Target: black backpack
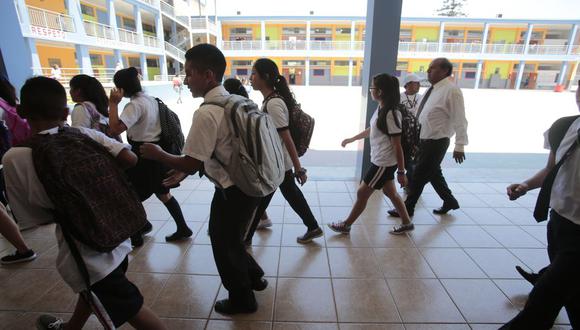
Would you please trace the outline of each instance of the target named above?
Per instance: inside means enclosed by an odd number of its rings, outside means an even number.
[[[155,98],[158,104],[161,128],[160,146],[167,152],[174,155],[181,155],[185,141],[179,118],[176,113],[171,110],[161,99]]]
[[[417,118],[404,106],[400,106],[399,109],[402,115],[402,133],[401,142],[404,153],[410,155],[410,157],[415,157],[417,151],[419,146],[420,140],[420,125]]]

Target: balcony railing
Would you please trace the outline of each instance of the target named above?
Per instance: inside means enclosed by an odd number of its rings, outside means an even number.
[[[213,32],[217,31],[217,27],[215,23],[211,20],[206,20],[205,16],[200,18],[198,17],[194,18],[191,18],[191,29],[206,29]]]
[[[124,42],[136,44],[140,44],[139,37],[139,35],[135,32],[128,30],[120,28],[118,28],[119,37],[119,41]]]
[[[438,43],[426,42],[399,42],[399,46],[398,51],[401,52],[415,52],[419,53],[430,52],[437,52],[438,50]]]
[[[314,40],[310,42],[310,49],[313,50],[351,50],[352,46],[354,45],[349,41],[314,41]]]
[[[306,41],[304,40],[298,40],[294,41],[288,40],[268,40],[265,45],[267,50],[305,50],[306,48]]]
[[[167,52],[168,53],[172,56],[177,59],[183,63],[185,63],[185,52],[177,47],[167,42],[165,42],[165,48]]]
[[[262,50],[262,42],[259,40],[249,40],[245,41],[223,41],[222,44],[222,49],[227,50]]]
[[[83,22],[86,34],[92,36],[105,39],[114,40],[115,36],[114,31],[112,27],[107,25],[85,20],[84,22]]]
[[[76,31],[75,28],[73,19],[71,16],[30,6],[27,6],[28,11],[31,25],[66,32],[70,32],[74,33]]]
[[[143,41],[145,46],[154,47],[156,48],[159,47],[159,43],[157,37],[153,37],[148,35],[144,35],[143,37]]]
[[[547,55],[553,55],[566,54],[566,53],[568,49],[568,45],[530,45],[528,50],[528,54]]]
[[[187,17],[181,16],[177,16],[175,13],[175,9],[172,5],[167,3],[163,1],[160,1],[160,3],[161,11],[167,15],[173,18],[180,23],[185,26],[189,26],[189,21]]]

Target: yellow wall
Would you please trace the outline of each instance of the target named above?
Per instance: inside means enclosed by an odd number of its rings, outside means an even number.
[[[511,70],[512,66],[512,62],[506,61],[486,61],[485,64],[485,74],[483,78],[488,79],[495,73],[496,69],[499,69],[499,73],[501,78],[503,79],[507,79]]]
[[[491,43],[497,42],[503,40],[507,43],[509,44],[516,43],[518,39],[519,35],[519,29],[492,29],[494,28],[490,29],[490,35],[491,35],[490,39]]]
[[[25,0],[26,4],[32,6],[48,10],[62,13],[66,13],[67,11],[65,5],[64,0]],[[7,0],[2,0],[5,1]]]
[[[222,39],[225,40],[229,40],[230,38],[230,29],[235,28],[252,28],[252,32],[253,40],[260,40],[261,38],[261,24],[225,24],[227,25],[222,25]]]
[[[61,68],[77,68],[78,66],[75,57],[75,48],[68,48],[56,47],[39,44],[36,45],[42,68],[43,67],[49,67],[48,59],[51,58],[61,59]]]
[[[415,27],[413,31],[413,37],[414,35],[413,41],[421,42],[424,38],[425,39],[430,42],[434,42],[438,41],[439,37],[439,27]]]
[[[431,61],[429,60],[410,60],[408,63],[408,71],[413,73],[420,72],[421,72],[421,67],[423,67],[423,72],[427,72],[427,70]]]

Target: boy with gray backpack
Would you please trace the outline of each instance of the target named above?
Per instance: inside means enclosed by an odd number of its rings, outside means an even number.
[[[225,58],[219,49],[209,44],[200,44],[188,50],[185,56],[186,84],[194,97],[204,97],[204,102],[194,114],[191,127],[181,156],[171,155],[154,144],[144,143],[140,149],[142,157],[158,161],[173,169],[172,175],[163,182],[168,186],[175,185],[187,176],[202,170],[215,185],[215,191],[211,205],[209,224],[209,233],[216,265],[223,284],[229,294],[227,299],[217,301],[214,307],[216,311],[223,314],[252,313],[258,309],[254,291],[263,291],[268,285],[261,268],[244,247],[243,238],[258,206],[265,196],[271,195],[282,181],[284,173],[280,142],[276,136],[277,132],[269,115],[260,112],[253,102],[243,97],[229,94],[221,84],[226,66]]]

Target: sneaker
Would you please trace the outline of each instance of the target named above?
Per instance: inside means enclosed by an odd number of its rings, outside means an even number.
[[[297,242],[301,244],[305,244],[310,242],[315,238],[317,238],[323,236],[323,232],[321,228],[319,226],[315,229],[307,231],[304,235],[297,237]]]
[[[271,219],[267,218],[266,219],[262,219],[260,220],[258,225],[256,228],[256,230],[262,230],[272,226],[272,222]]]
[[[393,227],[393,228],[390,232],[391,234],[396,235],[400,235],[405,233],[406,232],[414,230],[414,224],[412,223],[408,223],[410,224],[401,224]]]
[[[332,230],[338,233],[347,234],[349,234],[351,229],[351,226],[346,224],[345,222],[338,222],[334,223],[328,224],[328,227]]]
[[[17,251],[16,251],[12,254],[5,256],[0,259],[0,263],[5,265],[18,263],[30,261],[34,260],[37,256],[33,250],[28,250],[27,252],[21,253]]]
[[[192,236],[193,232],[188,228],[184,230],[179,230],[172,234],[165,237],[166,242],[170,242],[175,241],[187,239]]]
[[[41,315],[41,316],[37,318],[36,324],[36,328],[40,330],[59,330],[64,329],[64,322],[63,320],[51,315]]]

